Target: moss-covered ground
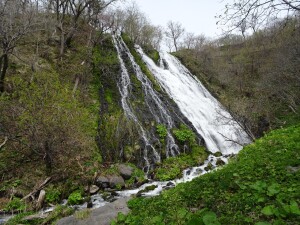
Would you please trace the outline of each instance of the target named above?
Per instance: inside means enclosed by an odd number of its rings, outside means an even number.
[[[195,179],[192,181],[184,184],[180,184],[175,188],[171,190],[165,191],[159,196],[151,198],[136,198],[130,201],[129,205],[132,210],[128,216],[119,215],[118,222],[113,222],[112,224],[198,224],[212,225],[213,224],[254,224],[259,225],[278,224],[289,224],[294,225],[299,224],[300,216],[300,134],[300,124],[289,127],[272,131],[245,148],[223,168]]]

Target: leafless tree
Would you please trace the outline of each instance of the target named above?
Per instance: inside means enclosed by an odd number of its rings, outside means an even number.
[[[9,63],[9,57],[13,52],[15,48],[21,39],[30,32],[33,24],[35,11],[34,10],[32,1],[6,0],[1,0],[0,3],[0,56],[0,92],[4,92],[4,86],[5,78]]]
[[[224,25],[228,25],[229,31],[232,31],[237,29],[243,27],[243,30],[250,28],[255,31],[259,26],[263,26],[267,24],[271,19],[282,17],[286,17],[294,14],[300,11],[300,0],[236,0],[231,4],[227,4],[225,7],[226,9],[224,14],[219,16],[221,24]]]
[[[195,47],[196,39],[195,34],[189,32],[185,34],[184,41],[184,45],[183,47],[187,49],[190,49]]]
[[[171,39],[175,48],[175,52],[176,50],[177,52],[178,48],[180,37],[181,39],[183,35],[185,31],[185,30],[182,25],[178,22],[169,21],[167,25],[166,31],[165,33],[167,37],[167,38]]]
[[[60,34],[60,52],[61,58],[64,53],[66,47],[70,47],[72,41],[74,36],[77,32],[80,19],[84,20],[88,23],[92,22],[94,24],[99,22],[99,16],[103,10],[118,0],[58,0],[49,0],[49,5],[51,9],[55,12],[56,16],[57,25],[56,26]]]

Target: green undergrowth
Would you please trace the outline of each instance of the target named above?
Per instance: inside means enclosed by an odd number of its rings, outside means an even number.
[[[207,157],[207,154],[204,148],[205,147],[195,146],[192,149],[191,153],[183,153],[175,157],[170,157],[164,160],[158,167],[154,172],[155,174],[155,179],[162,181],[172,180],[176,178],[178,178],[182,176],[182,171],[187,168],[192,166],[196,166],[204,162],[204,161]]]
[[[206,224],[271,224],[275,225],[286,224],[297,225],[300,219],[300,212],[299,208],[300,200],[300,124],[287,128],[275,130],[269,133],[254,143],[246,147],[222,169],[210,173],[197,178],[190,182],[182,184],[178,184],[175,188],[164,192],[159,196],[151,198],[136,198],[127,202],[132,211],[126,216],[119,215],[117,222],[111,224]]]
[[[196,136],[193,131],[189,129],[186,125],[180,124],[179,128],[172,129],[172,132],[179,145],[180,149],[186,149],[183,153],[174,157],[170,157],[166,159],[161,163],[157,165],[156,169],[154,171],[155,179],[163,181],[170,180],[181,177],[182,175],[182,171],[187,168],[192,166],[196,166],[204,162],[208,155],[204,147],[197,145],[196,140]],[[167,136],[167,130],[166,126],[162,124],[157,124],[156,129],[162,143],[165,143],[165,139]]]
[[[162,93],[163,93],[158,83],[153,75],[149,70],[146,65],[143,61],[141,57],[136,51],[134,47],[134,44],[126,34],[123,34],[122,36],[123,40],[126,44],[134,58],[136,63],[137,63],[142,71],[148,78],[151,82],[153,86],[153,87],[157,92]],[[153,53],[154,55],[156,54],[154,53]],[[156,57],[157,59],[157,56]]]

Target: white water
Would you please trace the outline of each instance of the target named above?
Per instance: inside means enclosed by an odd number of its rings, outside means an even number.
[[[141,135],[145,143],[144,154],[143,156],[146,164],[146,168],[150,169],[149,155],[149,151],[151,151],[155,157],[155,162],[160,162],[161,160],[160,156],[153,146],[151,144],[151,135],[143,128],[142,124],[138,119],[131,105],[130,98],[131,83],[129,75],[123,59],[121,54],[126,54],[129,59],[133,69],[136,77],[141,83],[144,96],[145,103],[157,124],[164,124],[167,129],[166,156],[175,156],[180,153],[179,148],[176,144],[174,139],[171,133],[171,129],[174,128],[174,122],[171,115],[169,111],[162,102],[157,94],[154,90],[150,81],[147,77],[141,70],[139,66],[135,61],[133,57],[128,48],[124,42],[121,37],[117,37],[113,36],[114,44],[117,51],[121,67],[121,82],[119,88],[122,98],[121,97],[122,106],[127,117],[133,120],[137,125],[141,131]]]
[[[196,129],[198,133],[202,136],[205,142],[207,149],[213,152],[219,151],[225,154],[237,153],[242,147],[244,145],[250,142],[248,136],[240,126],[233,120],[231,116],[220,104],[190,72],[173,56],[166,52],[161,52],[159,57],[164,61],[168,68],[163,68],[156,65],[148,56],[144,54],[141,48],[137,47],[137,50],[141,55],[144,61],[152,73],[156,78],[162,87],[176,103],[182,112],[190,121]]]

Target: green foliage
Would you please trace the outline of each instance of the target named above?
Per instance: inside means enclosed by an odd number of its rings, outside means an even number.
[[[174,129],[173,132],[175,136],[175,137],[180,143],[185,144],[183,143],[193,144],[195,143],[195,139],[196,137],[193,131],[191,131],[188,127],[183,124],[181,124],[179,129]]]
[[[165,125],[163,124],[159,124],[156,126],[156,130],[160,138],[160,139],[164,140],[167,135],[167,129]]]
[[[11,212],[18,211],[20,212],[25,211],[26,207],[26,206],[25,202],[20,199],[21,198],[13,197],[11,201],[7,203],[7,204],[4,208],[5,211]]]
[[[35,220],[30,222],[30,223],[26,221],[23,221],[24,217],[28,216],[33,214],[35,212],[23,212],[25,213],[20,213],[14,216],[5,223],[7,225],[25,224],[28,225],[37,225],[41,224],[41,220]]]
[[[145,179],[145,173],[143,171],[133,164],[129,163],[126,164],[130,166],[133,168],[133,172],[131,177],[130,179],[125,181],[126,185],[126,187],[131,187],[136,181],[139,182],[143,182]]]
[[[146,54],[157,64],[159,63],[160,57],[159,52],[152,47],[150,46],[143,46],[143,49],[145,53]]]
[[[300,125],[292,127],[273,131],[245,148],[223,168],[197,178],[190,182],[178,185],[173,189],[165,191],[159,196],[151,198],[136,198],[128,202],[131,212],[121,220],[114,223],[119,224],[154,224],[150,222],[153,217],[158,224],[253,224],[298,224],[300,211],[299,207],[300,191],[300,170],[298,169],[300,157]]]
[[[46,195],[45,200],[47,203],[54,204],[58,203],[60,200],[61,193],[60,190],[57,189],[52,186],[51,187],[46,189]]]
[[[158,165],[158,169],[157,167],[154,172],[155,174],[155,179],[163,181],[170,180],[181,177],[182,175],[182,171],[187,168],[191,166],[195,166],[199,165],[204,162],[207,156],[207,154],[204,148],[199,146],[195,146],[192,148],[192,152],[188,154],[184,153],[179,155],[175,157],[170,157],[163,161],[162,164]]]
[[[82,203],[83,201],[82,192],[81,190],[77,190],[73,192],[69,195],[68,200],[68,205],[77,205]]]

